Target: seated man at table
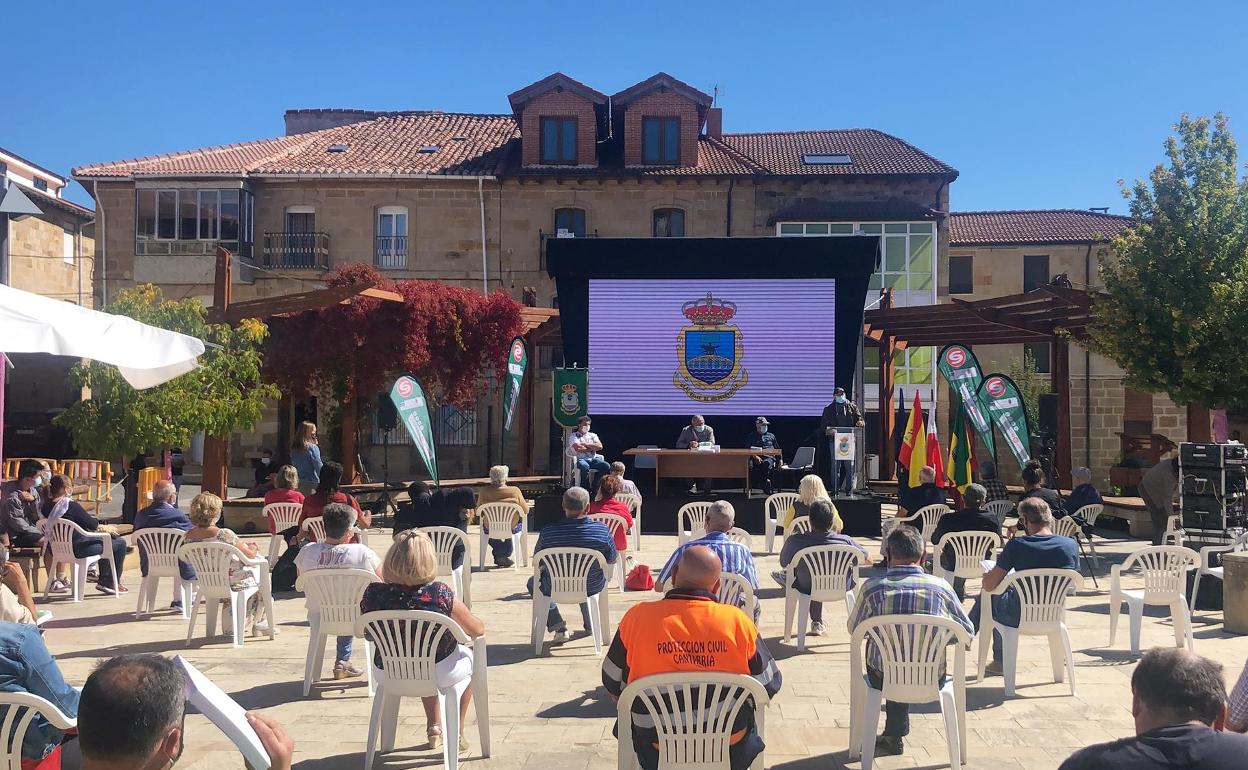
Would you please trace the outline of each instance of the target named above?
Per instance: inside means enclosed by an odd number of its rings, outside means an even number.
[[[1011,571],[1021,571],[1029,569],[1065,569],[1078,570],[1078,555],[1077,544],[1073,539],[1052,533],[1054,518],[1048,504],[1039,498],[1029,497],[1018,504],[1019,525],[1025,532],[1025,536],[1016,536],[1006,542],[994,567],[982,578],[983,591],[993,591]],[[1018,627],[1021,617],[1021,605],[1018,596],[1013,589],[992,597],[992,617],[995,624]],[[1001,675],[1003,668],[1002,658],[1003,642],[1000,633],[994,629],[992,642],[993,658],[984,671],[989,675]],[[977,630],[980,625],[982,592],[969,614]]]
[[[932,537],[933,545],[938,544],[945,535],[958,532],[977,531],[1000,533],[1000,528],[994,518],[983,508],[986,491],[981,484],[969,484],[962,496],[966,505],[964,509],[946,514],[940,518]],[[938,557],[944,570],[953,570],[955,565],[955,556],[952,546],[946,545]],[[959,599],[964,598],[965,578],[954,577],[954,589]],[[984,554],[984,558],[991,558],[991,552]]]
[[[610,566],[616,563],[618,552],[609,529],[605,524],[586,518],[590,501],[588,491],[579,487],[572,487],[563,494],[562,504],[564,518],[543,526],[534,549],[534,560],[541,551],[551,548],[587,548],[601,552]],[[551,603],[547,617],[546,629],[554,633],[554,644],[562,643],[568,639],[567,627],[557,605]],[[607,581],[603,572],[596,564],[590,568],[587,578],[587,595],[595,595],[605,589]],[[551,579],[543,567],[540,577],[542,592],[549,597]],[[584,630],[591,630],[588,602],[580,605]],[[533,578],[529,577],[527,585],[531,595],[534,591]]]
[[[773,455],[756,455],[750,457],[750,477],[751,485],[762,489],[765,494],[770,495],[773,491],[772,475],[776,465],[777,457]],[[752,448],[775,449],[779,448],[778,441],[775,435],[770,432],[768,419],[760,416],[756,419],[755,428],[746,438],[746,446]]]
[[[665,592],[676,568],[686,551],[694,547],[708,547],[720,558],[722,571],[742,576],[756,592],[759,587],[755,563],[749,548],[745,545],[729,539],[726,533],[733,528],[735,520],[735,510],[727,500],[718,500],[711,504],[705,519],[706,534],[702,537],[682,544],[673,552],[656,578],[655,591]],[[757,616],[761,606],[756,602],[755,612]]]
[[[635,604],[623,615],[602,666],[602,684],[615,702],[628,684],[647,676],[668,673],[731,673],[751,676],[764,687],[769,698],[774,698],[782,686],[782,675],[753,622],[738,608],[717,603],[717,590],[721,569],[719,557],[708,546],[696,545],[684,551],[675,570],[675,587],[660,600]],[[728,752],[729,767],[733,770],[747,769],[764,747],[755,725],[756,704],[748,700],[736,715]],[[634,701],[631,740],[640,766],[645,770],[657,768],[659,761],[655,730],[641,699]],[[618,740],[625,741],[628,727],[616,725]]]
[[[713,428],[706,423],[702,415],[693,415],[689,424],[683,428],[676,442],[676,449],[696,449],[703,446],[713,446],[716,442]],[[702,492],[709,492],[711,487],[711,479],[702,479]],[[690,491],[695,493],[698,489],[696,481]]]

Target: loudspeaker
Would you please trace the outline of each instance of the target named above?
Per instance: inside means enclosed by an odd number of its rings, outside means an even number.
[[[1057,394],[1048,393],[1038,395],[1038,419],[1037,432],[1056,435],[1058,431],[1057,423],[1058,401]]]
[[[398,415],[396,407],[388,394],[379,394],[377,405],[377,419],[378,427],[384,431],[390,431],[395,430],[398,426]]]

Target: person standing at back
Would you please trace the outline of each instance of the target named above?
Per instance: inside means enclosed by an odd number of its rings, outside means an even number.
[[[1178,486],[1178,457],[1171,457],[1166,459],[1162,459],[1154,466],[1145,472],[1138,486],[1139,493],[1149,511],[1153,532],[1152,545],[1160,545],[1170,515],[1174,514],[1174,499]],[[1168,443],[1165,454],[1172,452],[1175,448],[1174,443]]]
[[[290,450],[290,463],[297,469],[299,482],[299,491],[309,496],[316,488],[319,482],[319,475],[323,464],[318,443],[317,429],[314,423],[305,421],[299,425]]]
[[[865,424],[859,407],[848,399],[844,387],[835,387],[833,401],[824,409],[821,419],[819,431],[820,440],[827,446],[831,445],[827,432],[827,428],[863,428]],[[829,457],[831,472],[831,490],[834,495],[842,491],[852,494],[854,487],[854,460],[839,460]]]

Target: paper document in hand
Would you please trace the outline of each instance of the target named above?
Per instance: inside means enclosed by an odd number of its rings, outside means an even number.
[[[225,733],[240,751],[248,765],[255,770],[270,770],[271,761],[257,734],[248,721],[244,709],[182,656],[175,656],[175,660],[184,670],[188,683],[188,701],[214,724]]]

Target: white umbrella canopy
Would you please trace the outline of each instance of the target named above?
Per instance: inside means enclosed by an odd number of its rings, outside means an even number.
[[[92,359],[117,366],[123,378],[135,389],[151,388],[198,367],[197,358],[205,352],[204,343],[197,338],[145,324],[130,318],[97,311],[0,284],[0,352],[23,353],[36,352]]]

